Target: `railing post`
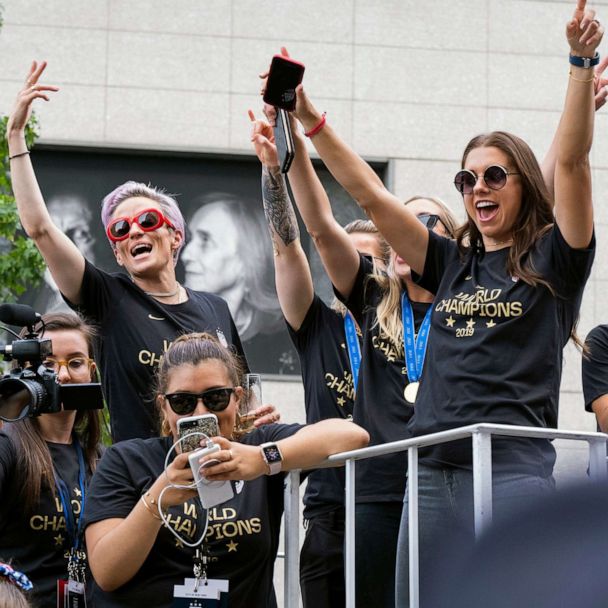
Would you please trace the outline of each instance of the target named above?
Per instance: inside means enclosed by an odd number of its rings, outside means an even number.
[[[345,464],[345,582],[346,608],[354,608],[356,595],[355,592],[355,460],[348,459]]]
[[[408,483],[407,487],[408,495],[408,525],[409,547],[409,586],[410,608],[419,608],[419,533],[418,510],[418,448],[413,447],[408,450]]]
[[[285,601],[285,608],[298,608],[300,595],[299,582],[299,500],[300,470],[291,470],[285,479],[284,502],[285,550],[284,573]]]
[[[589,440],[589,475],[592,481],[599,482],[603,482],[607,479],[608,475],[606,447],[606,440]]]
[[[473,488],[475,536],[478,537],[482,531],[490,525],[492,521],[492,480],[491,433],[481,430],[477,430],[472,433],[473,455]]]

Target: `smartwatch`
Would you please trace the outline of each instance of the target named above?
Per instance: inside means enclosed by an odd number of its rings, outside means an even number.
[[[269,442],[260,445],[263,460],[267,465],[269,470],[268,475],[273,475],[278,474],[281,470],[283,457],[278,445],[273,442]]]

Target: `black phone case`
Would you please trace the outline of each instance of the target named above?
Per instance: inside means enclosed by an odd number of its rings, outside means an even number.
[[[275,142],[277,149],[280,169],[281,173],[286,174],[289,170],[295,154],[293,139],[288,113],[282,109],[277,109],[277,115],[276,124],[274,128]]]

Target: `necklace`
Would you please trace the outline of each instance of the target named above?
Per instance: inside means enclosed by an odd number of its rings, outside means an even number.
[[[506,240],[500,241],[496,241],[487,245],[490,247],[496,247],[505,244],[509,244],[513,242],[513,238],[511,238]],[[485,247],[486,249],[488,248],[486,247]]]
[[[176,281],[176,286],[174,290],[170,292],[152,292],[144,291],[145,294],[152,297],[163,298],[173,297],[178,294],[179,290],[180,290],[181,286],[178,281],[177,283]]]

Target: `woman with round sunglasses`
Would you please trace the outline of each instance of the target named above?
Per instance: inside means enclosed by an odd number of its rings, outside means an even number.
[[[100,423],[98,410],[73,410],[43,414],[5,423],[0,434],[0,554],[31,579],[33,587],[30,595],[36,606],[57,606],[57,582],[67,580],[73,565],[80,574],[87,571],[81,511],[86,502],[89,480],[100,456]],[[52,341],[53,354],[43,361],[44,366],[56,373],[59,384],[80,384],[95,381],[95,364],[91,358],[93,329],[75,314],[58,312],[44,315],[36,330],[44,328],[44,338]]]
[[[408,264],[391,248],[386,271],[379,271],[370,258],[360,254],[350,237],[334,218],[329,200],[308,156],[304,136],[294,127],[295,157],[289,172],[289,182],[304,223],[315,244],[338,298],[352,314],[362,333],[359,372],[353,374],[356,391],[352,418],[370,433],[370,445],[377,445],[409,437],[407,424],[414,412],[415,392],[422,365],[406,361],[404,333],[409,329],[422,361],[424,354],[424,340],[433,294],[413,283]],[[397,543],[406,478],[407,458],[404,452],[360,461],[356,465],[356,534],[356,594],[358,606],[394,606],[394,575]],[[431,229],[448,238],[453,236],[456,223],[449,209],[438,198],[414,197],[405,202],[405,208],[410,209],[422,229]],[[254,127],[253,140],[257,148],[269,150],[273,130],[261,120]],[[263,182],[269,201],[280,192],[280,175],[268,172]],[[280,222],[277,213],[271,213],[281,234],[285,233],[285,222]],[[265,107],[268,116],[274,118],[273,109]]]
[[[307,131],[323,124],[311,140],[328,168],[357,201],[404,260],[413,267],[419,285],[436,294],[428,349],[411,429],[416,436],[481,422],[556,428],[563,349],[575,327],[584,288],[594,257],[593,219],[589,155],[593,132],[594,110],[593,66],[600,60],[596,50],[604,32],[591,11],[585,11],[585,0],[580,0],[566,31],[570,50],[570,78],[557,138],[555,169],[555,216],[539,164],[525,141],[502,131],[476,137],[467,144],[455,183],[462,195],[468,218],[454,242],[422,228],[414,215],[388,192],[368,165],[340,140],[299,88],[296,113]],[[440,444],[420,451],[419,486],[420,576],[422,604],[432,586],[434,568],[441,559],[442,541],[449,535],[460,536],[463,551],[473,537],[471,441]],[[498,517],[553,489],[554,449],[549,441],[497,437],[492,449],[494,513]],[[408,510],[405,506],[400,534],[397,570],[397,606],[408,606]]]
[[[227,589],[229,607],[275,607],[276,603],[272,580],[283,508],[283,473],[288,470],[314,467],[331,454],[366,446],[368,434],[352,422],[341,420],[326,420],[310,426],[273,424],[263,426],[235,440],[234,432],[239,403],[244,391],[239,385],[242,374],[239,360],[213,336],[204,333],[180,336],[168,349],[158,369],[158,408],[163,419],[164,437],[145,440],[138,439],[116,444],[105,453],[93,480],[85,513],[87,542],[95,584],[93,596],[96,607],[140,606],[163,607],[172,605],[175,587],[193,576],[193,564],[202,554],[207,584]],[[194,482],[187,453],[182,453],[179,446],[170,454],[171,447],[178,439],[177,425],[181,417],[208,414],[217,415],[220,435],[211,439],[221,450],[202,457],[200,464],[211,461],[203,471],[207,481],[235,480],[234,497],[206,511],[201,507],[196,489],[172,488],[169,483],[184,485]]]
[[[156,188],[130,181],[118,187],[103,199],[101,217],[117,262],[126,272],[108,274],[85,259],[75,245],[52,221],[38,186],[24,137],[24,130],[34,99],[45,99],[59,88],[39,83],[47,63],[33,62],[25,86],[19,94],[7,126],[12,184],[21,221],[25,230],[35,242],[64,298],[99,326],[99,334],[104,339],[96,341],[96,360],[100,368],[103,389],[110,413],[112,437],[116,441],[136,437],[151,437],[159,433],[151,387],[156,366],[171,341],[181,334],[196,331],[209,331],[226,344],[232,345],[240,356],[245,359],[240,340],[229,310],[224,300],[213,294],[194,291],[180,285],[176,279],[175,264],[185,241],[184,219],[175,200]]]

